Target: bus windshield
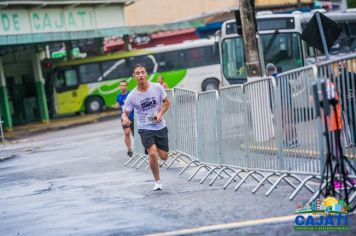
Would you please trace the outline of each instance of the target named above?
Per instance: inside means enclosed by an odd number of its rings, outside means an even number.
[[[286,71],[300,67],[303,65],[303,61],[300,37],[299,33],[272,33],[268,34],[264,34],[260,35],[262,43],[265,64],[269,63],[273,63],[283,71]],[[232,80],[239,80],[239,83],[245,82],[241,79],[246,79],[247,77],[245,65],[245,52],[242,37],[225,38],[222,43],[222,68],[225,78],[234,83]]]
[[[246,79],[247,77],[245,66],[245,55],[243,41],[241,37],[234,37],[232,38],[227,38],[223,40],[222,45],[222,70],[224,75],[226,79],[231,80],[237,79],[236,80]],[[240,81],[243,82],[245,81]]]
[[[269,34],[264,34],[260,35],[262,43],[265,64],[272,63],[279,67],[282,71],[286,71],[300,67],[303,65],[301,43],[300,35],[297,33],[273,33]]]

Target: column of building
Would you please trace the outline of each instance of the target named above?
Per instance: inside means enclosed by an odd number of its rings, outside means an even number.
[[[42,122],[47,123],[49,122],[49,116],[48,112],[47,101],[45,91],[45,82],[43,78],[41,64],[41,60],[45,57],[45,53],[35,53],[32,61],[33,67],[34,75],[36,86],[37,97],[38,103],[40,110],[40,114]]]
[[[8,130],[11,130],[13,126],[13,124],[11,114],[10,106],[8,98],[7,90],[6,85],[6,80],[5,76],[4,69],[1,57],[0,58],[0,99],[1,115],[1,119],[3,120],[5,128]]]

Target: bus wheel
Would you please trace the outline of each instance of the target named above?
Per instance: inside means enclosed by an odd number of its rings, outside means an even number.
[[[85,107],[86,113],[90,114],[100,112],[103,110],[103,102],[101,98],[97,97],[90,97],[86,100],[85,105]]]
[[[219,86],[219,82],[218,80],[214,78],[209,78],[211,79],[207,79],[203,82],[202,87],[202,91],[217,90],[218,90]]]

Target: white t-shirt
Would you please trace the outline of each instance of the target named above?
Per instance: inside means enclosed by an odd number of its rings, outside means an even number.
[[[154,120],[154,116],[160,111],[162,106],[162,102],[167,96],[165,91],[160,84],[153,83],[149,83],[149,89],[145,92],[139,92],[136,87],[133,91],[132,90],[126,99],[124,107],[124,111],[132,112],[134,108],[138,115],[137,119],[137,123],[138,129],[153,130],[158,130],[162,129],[166,127],[165,121],[163,118],[161,122],[157,123]]]

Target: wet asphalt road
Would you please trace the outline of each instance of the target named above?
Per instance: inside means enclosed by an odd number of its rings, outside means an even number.
[[[190,182],[186,181],[193,170],[179,176],[179,172],[183,167],[180,163],[174,164],[171,169],[161,168],[161,175],[164,191],[152,192],[153,182],[150,171],[142,167],[137,170],[123,165],[128,158],[123,142],[123,134],[117,119],[38,135],[26,138],[15,144],[0,146],[0,157],[12,157],[0,163],[0,235],[141,235],[211,225],[289,215],[293,214],[297,204],[307,200],[311,196],[307,191],[303,192],[292,202],[287,199],[292,190],[288,185],[282,185],[269,197],[264,197],[266,186],[254,195],[250,193],[256,184],[251,179],[237,192],[233,191],[234,183],[226,190],[221,189],[226,180],[218,180],[212,188],[207,184],[199,184],[201,177],[207,172],[203,172]],[[287,222],[270,225],[263,225],[195,234],[199,235],[303,235],[335,235],[335,232],[313,233],[314,234],[293,231],[293,222]],[[351,236],[356,234],[356,226],[346,233]],[[350,220],[350,226],[355,223],[356,219],[353,215]]]

